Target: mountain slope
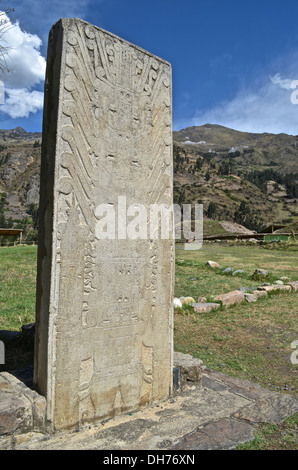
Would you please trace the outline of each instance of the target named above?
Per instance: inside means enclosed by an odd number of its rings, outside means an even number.
[[[233,222],[243,225],[248,229],[254,230],[271,223],[295,223],[298,219],[298,136],[265,134],[254,134],[236,131],[222,126],[206,124],[201,126],[187,128],[173,133],[174,151],[174,202],[179,203],[202,203],[204,208],[204,217],[212,220]],[[9,130],[0,130],[0,193],[5,194],[5,202],[1,207],[6,218],[21,219],[28,215],[28,208],[33,205],[37,208],[39,197],[39,177],[41,146],[41,133],[28,133],[21,128]]]
[[[268,167],[274,166],[282,174],[294,172],[298,172],[298,136],[292,136],[285,134],[273,134],[265,133],[259,134],[242,132],[217,125],[206,124],[202,126],[190,127],[173,133],[174,143],[189,150],[191,146],[196,151],[202,154],[209,153],[214,161],[217,162],[224,158],[233,158],[236,163],[245,167],[249,167],[250,170],[257,169],[261,166]]]

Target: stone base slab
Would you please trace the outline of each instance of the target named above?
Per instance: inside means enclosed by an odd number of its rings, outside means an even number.
[[[106,450],[111,456],[111,450],[156,450],[163,453],[167,450],[208,450],[233,449],[239,444],[249,441],[254,438],[254,433],[262,423],[278,424],[298,411],[298,399],[291,394],[273,392],[249,381],[226,375],[222,373],[203,368],[201,381],[191,382],[192,386],[180,394],[131,413],[126,413],[113,419],[101,421],[78,429],[74,432],[61,431],[55,434],[32,432],[0,437],[0,450]],[[180,364],[189,359],[182,357]]]
[[[45,416],[46,402],[45,398],[25,385],[25,384],[10,373],[6,372],[2,372],[0,375],[0,435],[16,433],[25,433],[29,431],[39,430],[43,430],[45,425]]]

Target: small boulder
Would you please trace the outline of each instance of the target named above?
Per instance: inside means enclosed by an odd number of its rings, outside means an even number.
[[[225,294],[217,295],[214,299],[215,302],[220,301],[223,305],[227,307],[234,304],[243,302],[245,298],[243,292],[239,290],[234,290],[236,291],[232,291]]]
[[[198,302],[191,305],[194,307],[194,311],[197,313],[205,313],[210,312],[213,310],[220,308],[220,304],[218,303]]]
[[[224,274],[226,274],[232,272],[232,268],[229,267],[225,269],[221,272]]]
[[[239,269],[234,271],[233,270],[232,276],[236,276],[244,273],[244,270]]]
[[[267,291],[263,290],[256,290],[251,293],[254,294],[257,298],[258,299],[262,297],[267,297],[268,295]]]
[[[267,277],[268,275],[268,271],[264,269],[260,269],[260,268],[255,270],[252,276],[252,279],[259,280],[261,280]]]
[[[183,303],[181,304],[186,304],[188,305],[192,303],[195,303],[195,300],[191,297],[185,297],[181,302]]]
[[[294,292],[298,290],[298,281],[291,281],[293,282],[289,282],[288,284]]]
[[[250,303],[252,302],[256,302],[258,300],[258,296],[256,294],[250,293],[245,293],[244,296],[245,296],[245,300]]]
[[[173,302],[174,308],[182,308],[182,303],[180,299],[178,298],[174,298]]]
[[[220,265],[214,261],[208,260],[206,264],[210,267],[215,268],[220,267]]]

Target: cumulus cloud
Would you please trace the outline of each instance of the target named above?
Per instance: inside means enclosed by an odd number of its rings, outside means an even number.
[[[188,126],[194,125],[201,125],[207,123],[214,124],[218,124],[241,131],[260,133],[265,132],[298,135],[298,106],[293,105],[293,99],[291,102],[292,85],[294,78],[282,78],[280,74],[276,74],[272,77],[267,77],[267,80],[257,90],[248,89],[238,92],[232,100],[224,102],[208,110],[202,112],[198,111]],[[298,69],[296,77],[298,79]]]
[[[13,118],[20,117],[26,117],[42,108],[43,104],[43,93],[32,90],[35,86],[39,84],[44,80],[46,64],[45,58],[41,55],[40,50],[42,42],[38,36],[29,33],[21,30],[18,22],[12,24],[10,20],[7,16],[2,14],[1,18],[6,20],[5,30],[1,38],[2,43],[5,47],[6,52],[5,57],[5,67],[0,77],[5,86],[5,103],[0,106],[0,111],[8,115]]]
[[[9,115],[12,119],[23,117],[29,117],[29,113],[34,113],[43,108],[43,93],[38,91],[29,91],[26,89],[7,89],[6,92],[8,96],[7,97],[4,104],[0,108],[2,112]]]

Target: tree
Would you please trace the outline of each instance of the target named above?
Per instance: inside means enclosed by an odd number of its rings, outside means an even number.
[[[0,74],[3,74],[5,72],[9,72],[9,68],[7,62],[8,54],[10,47],[10,46],[6,44],[5,35],[7,31],[13,27],[8,17],[7,18],[7,13],[14,12],[14,8],[9,8],[0,11]]]
[[[251,210],[249,205],[246,201],[242,201],[237,210],[235,211],[234,216],[234,221],[239,224],[244,226],[249,229],[258,231],[261,230],[263,224],[262,223],[255,212]]]
[[[216,219],[217,211],[217,207],[215,202],[211,201],[208,207],[207,212],[207,217],[210,219]]]

